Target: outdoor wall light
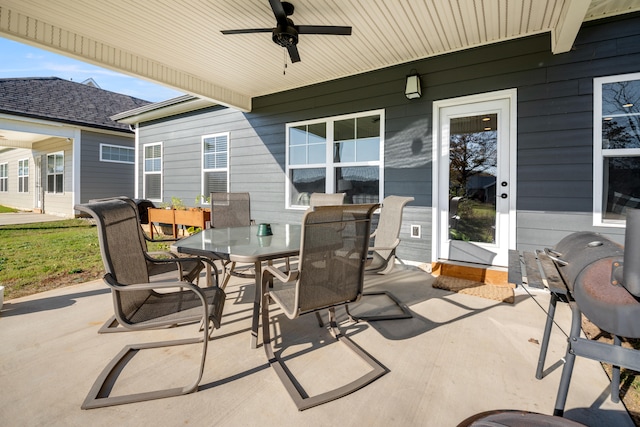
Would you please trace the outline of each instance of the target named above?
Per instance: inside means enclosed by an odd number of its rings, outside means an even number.
[[[420,98],[421,94],[421,84],[419,74],[414,70],[412,70],[412,74],[408,75],[406,79],[406,85],[405,94],[408,99],[413,99]]]

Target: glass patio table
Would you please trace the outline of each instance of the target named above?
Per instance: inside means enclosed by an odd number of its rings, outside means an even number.
[[[258,225],[223,228],[210,228],[180,240],[171,245],[171,249],[175,252],[206,257],[211,259],[245,263],[253,263],[255,267],[255,294],[252,321],[250,348],[257,348],[257,342],[261,299],[262,263],[298,255],[300,248],[301,225],[289,224],[271,224],[272,236],[257,236]]]

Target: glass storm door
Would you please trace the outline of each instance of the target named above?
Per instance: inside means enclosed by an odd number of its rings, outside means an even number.
[[[510,124],[509,115],[510,99],[499,99],[489,101],[468,103],[439,108],[440,159],[439,164],[439,259],[499,266],[508,266],[508,258],[510,223],[509,217],[511,196],[509,173]]]

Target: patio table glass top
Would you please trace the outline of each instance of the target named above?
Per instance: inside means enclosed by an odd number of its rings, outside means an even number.
[[[180,253],[186,253],[224,260],[252,263],[298,255],[300,245],[301,226],[292,224],[271,224],[272,236],[258,236],[258,225],[224,228],[210,228],[180,240],[172,245],[172,249]]]

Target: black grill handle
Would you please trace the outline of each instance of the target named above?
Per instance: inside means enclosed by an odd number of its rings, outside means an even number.
[[[544,248],[544,252],[548,257],[559,265],[564,266],[568,265],[568,262],[564,261],[558,257],[563,255],[562,254],[552,249],[548,248]]]

